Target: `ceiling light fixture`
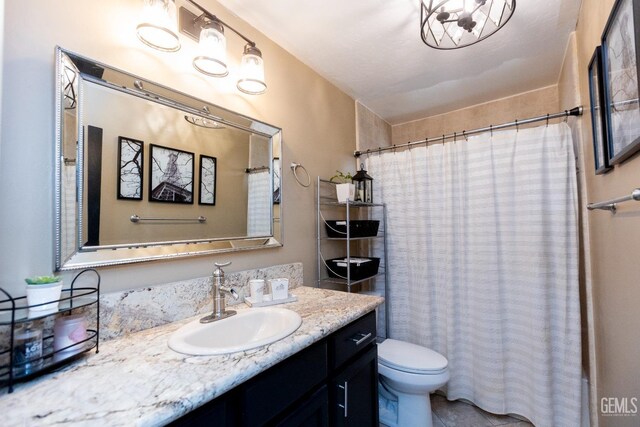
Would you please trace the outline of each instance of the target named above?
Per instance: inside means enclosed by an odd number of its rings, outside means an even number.
[[[429,46],[438,49],[446,50],[459,48],[471,45],[485,39],[495,33],[507,23],[515,11],[516,5],[516,0],[421,0],[421,37],[423,42]]]
[[[175,29],[179,21],[179,31],[198,42],[198,52],[193,60],[193,68],[206,75],[216,77],[224,77],[228,75],[225,29],[232,31],[246,42],[240,65],[239,76],[236,87],[242,92],[255,95],[264,93],[267,87],[264,76],[264,64],[261,51],[257,48],[254,42],[192,0],[186,0],[202,13],[197,15],[180,6],[177,22],[174,0],[144,0],[143,20],[137,27],[139,38],[150,47],[164,51],[177,51],[181,46]]]

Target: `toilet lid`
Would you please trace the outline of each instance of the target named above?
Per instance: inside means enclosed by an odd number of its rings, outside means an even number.
[[[446,358],[440,354],[428,348],[406,342],[391,339],[387,339],[378,346],[378,357],[379,363],[394,369],[409,373],[428,374],[432,375],[441,373],[447,368],[448,362]]]

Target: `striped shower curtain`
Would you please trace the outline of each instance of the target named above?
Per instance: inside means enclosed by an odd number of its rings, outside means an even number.
[[[370,155],[367,168],[374,179],[374,200],[388,203],[388,268],[390,280],[390,337],[415,343],[434,349],[447,357],[452,377],[444,390],[450,400],[463,398],[490,412],[519,414],[529,419],[538,427],[575,427],[580,421],[581,355],[578,283],[577,197],[575,161],[570,128],[564,123],[535,128],[489,133],[454,142]]]
[[[271,176],[268,169],[267,171],[256,172],[248,174],[248,196],[247,219],[247,234],[249,237],[256,236],[267,236],[271,234],[272,193],[270,183]]]

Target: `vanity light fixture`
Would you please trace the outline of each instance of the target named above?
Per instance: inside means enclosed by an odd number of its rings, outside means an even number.
[[[238,80],[236,85],[239,90],[245,93],[255,95],[264,93],[267,88],[264,75],[264,64],[261,51],[257,48],[254,42],[192,0],[185,0],[198,9],[201,13],[197,15],[183,7],[179,7],[178,20],[176,21],[175,5],[174,0],[144,0],[145,6],[143,13],[144,20],[138,27],[138,37],[149,46],[164,51],[177,51],[180,47],[180,42],[174,29],[179,21],[179,31],[198,42],[198,51],[193,60],[194,68],[205,75],[215,77],[224,77],[228,75],[225,29],[234,33],[246,42],[241,61]],[[153,22],[146,16],[162,17]],[[169,40],[170,36],[175,38],[176,42],[172,46]],[[152,42],[152,36],[162,40]],[[170,20],[173,26],[166,24]]]
[[[243,57],[242,57],[240,69],[240,78],[237,83],[237,88],[241,91],[248,94],[260,94],[266,92],[266,85],[264,81],[264,65],[261,52],[255,45],[247,44],[244,49]]]
[[[197,70],[206,75],[216,77],[224,77],[228,75],[228,71],[226,63],[226,39],[223,25],[216,19],[204,23],[200,32],[198,54],[193,60],[193,65]]]
[[[180,49],[180,42],[177,31],[176,10],[175,0],[144,0],[144,4],[140,24],[136,27],[138,37],[142,42],[151,47],[162,51],[173,52]]]
[[[220,122],[222,119],[212,115],[208,107],[204,106],[202,109],[204,115],[205,114],[210,118],[193,115],[185,115],[184,117],[186,121],[196,126],[212,129],[224,129],[225,127]]]
[[[515,11],[516,5],[516,0],[421,0],[421,37],[423,42],[429,46],[437,49],[446,50],[455,49],[471,45],[485,39],[495,33],[507,23]]]

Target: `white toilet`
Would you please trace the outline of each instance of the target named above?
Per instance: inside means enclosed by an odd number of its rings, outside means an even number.
[[[390,427],[411,427],[415,426],[432,427],[432,418],[429,394],[445,384],[449,380],[448,361],[444,356],[428,348],[406,342],[391,339],[387,339],[378,346],[378,367],[380,383],[380,422]]]

